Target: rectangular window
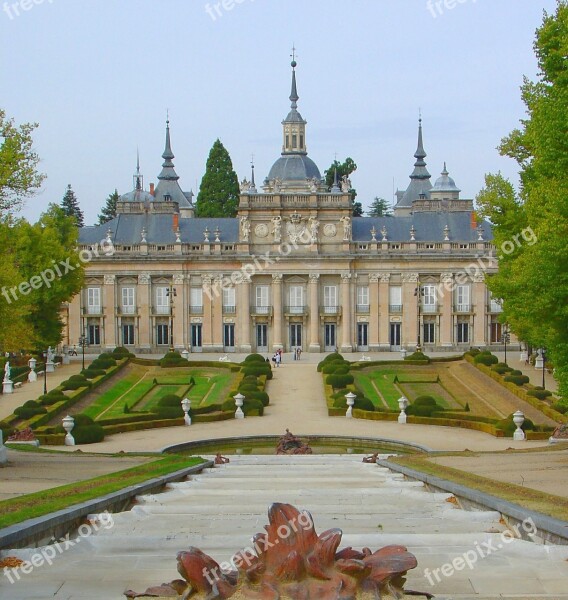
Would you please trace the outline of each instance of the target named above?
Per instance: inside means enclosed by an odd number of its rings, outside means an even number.
[[[289,135],[286,135],[286,139],[285,144],[286,149],[289,149],[290,147]]]
[[[324,312],[330,314],[335,314],[337,310],[337,286],[324,286]]]
[[[87,290],[87,314],[101,314],[101,289],[97,287],[88,287]]]
[[[423,323],[423,342],[426,344],[435,344],[435,323],[427,321]]]
[[[123,338],[123,345],[135,345],[134,336],[134,325],[130,324],[125,324],[122,326]]]
[[[301,133],[300,135],[300,149],[303,149],[304,143],[304,137]]]
[[[157,345],[169,345],[169,330],[168,325],[164,324],[158,324],[156,327],[156,341]]]
[[[97,346],[101,344],[100,333],[100,325],[88,325],[87,331],[87,335],[88,339],[87,342],[89,345],[93,345]]]
[[[135,314],[135,287],[126,287],[122,289],[121,293],[122,299],[122,314]]]
[[[155,296],[156,302],[155,306],[157,314],[169,314],[170,307],[169,302],[168,287],[161,286],[155,288]]]
[[[421,289],[422,289],[422,311],[426,313],[430,312],[431,313],[436,311],[436,286],[432,285],[423,285]]]
[[[391,312],[402,312],[402,286],[390,286],[389,291],[389,303]]]
[[[490,325],[491,337],[491,343],[498,344],[502,343],[503,337],[503,331],[502,324],[494,319],[493,319]]]
[[[303,312],[304,300],[304,291],[302,286],[291,286],[289,290],[290,304],[290,312],[301,313]]]
[[[265,285],[257,285],[255,288],[255,305],[257,314],[269,314],[269,286]]]
[[[294,134],[292,136],[292,148],[295,149],[297,148],[297,136],[298,135]]]
[[[470,289],[469,285],[458,285],[456,289],[456,312],[470,312]]]
[[[236,313],[236,293],[235,288],[223,288],[223,311],[226,313]]]
[[[368,312],[369,308],[369,286],[357,286],[357,310],[360,312]]]
[[[462,344],[469,343],[469,322],[457,322],[457,343]]]
[[[203,291],[201,287],[191,287],[190,290],[190,312],[196,314],[202,314],[203,310]]]
[[[490,312],[502,312],[502,302],[500,299],[494,298],[493,297],[490,292]]]

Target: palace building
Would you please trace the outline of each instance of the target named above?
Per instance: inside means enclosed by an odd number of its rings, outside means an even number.
[[[307,123],[298,111],[295,62],[292,62],[291,108],[283,123],[281,154],[257,189],[253,166],[251,180],[242,182],[237,218],[195,218],[192,192],[183,192],[174,165],[168,121],[162,169],[156,186],[146,191],[138,166],[132,191],[120,197],[116,217],[104,225],[80,229],[80,248],[95,255],[87,265],[84,289],[65,307],[66,345],[73,346],[84,335],[92,353],[122,345],[140,353],[162,353],[170,347],[191,352],[271,352],[280,347],[287,351],[300,347],[305,351],[392,351],[420,346],[427,352],[501,345],[502,330],[498,318],[502,308],[489,294],[484,278],[497,268],[490,223],[476,221],[472,200],[460,199],[460,191],[445,167],[433,184],[425,160],[422,125],[420,120],[414,167],[407,190],[398,193],[393,217],[353,217],[349,179],[336,180],[328,189],[317,165],[307,156]],[[103,242],[113,252],[95,252]]]

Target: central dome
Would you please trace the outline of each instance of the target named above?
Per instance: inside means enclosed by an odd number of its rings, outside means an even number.
[[[270,171],[268,176],[268,180],[273,180],[277,178],[283,182],[290,181],[300,181],[304,182],[308,179],[316,178],[318,181],[321,180],[321,175],[316,163],[306,155],[302,154],[288,154],[282,156],[275,162]]]

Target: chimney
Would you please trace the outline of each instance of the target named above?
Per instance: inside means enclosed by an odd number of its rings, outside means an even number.
[[[173,231],[175,232],[179,230],[179,214],[175,213],[177,214],[173,214]]]
[[[150,193],[153,197],[155,193],[155,185],[154,183],[150,183]]]

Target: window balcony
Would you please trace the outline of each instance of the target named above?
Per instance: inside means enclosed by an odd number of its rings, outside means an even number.
[[[252,317],[253,316],[271,316],[272,314],[272,306],[256,305],[250,307]]]
[[[88,305],[87,307],[83,307],[83,313],[89,315],[98,315],[102,314],[103,311],[101,305]]]
[[[236,306],[234,305],[224,305],[223,308],[223,313],[226,314],[236,314]]]
[[[500,304],[495,302],[491,302],[487,307],[487,312],[490,313],[501,313],[503,312],[503,308]]]
[[[157,305],[159,306],[154,306],[153,309],[154,314],[159,315],[169,315],[170,313],[170,306],[168,305]]]
[[[421,307],[421,311],[423,314],[434,313],[438,312],[438,306],[435,304],[422,304]]]
[[[403,312],[403,307],[402,305],[398,305],[392,304],[390,305],[389,306],[389,312],[393,314],[399,314]]]
[[[203,306],[201,305],[193,305],[189,307],[189,310],[190,314],[197,315],[202,315],[203,313]]]
[[[369,314],[370,312],[370,308],[369,304],[357,304],[356,309],[357,313],[362,314]]]
[[[458,304],[454,305],[454,312],[457,313],[468,313],[472,312],[472,305],[468,303],[469,304]]]
[[[131,305],[123,305],[118,307],[118,310],[119,314],[124,315],[132,315],[136,314],[136,307]]]
[[[341,307],[337,306],[321,306],[320,309],[320,314],[323,315],[340,315],[341,313]]]
[[[285,315],[290,316],[306,316],[308,313],[308,307],[304,305],[297,305],[293,306],[285,306]]]

